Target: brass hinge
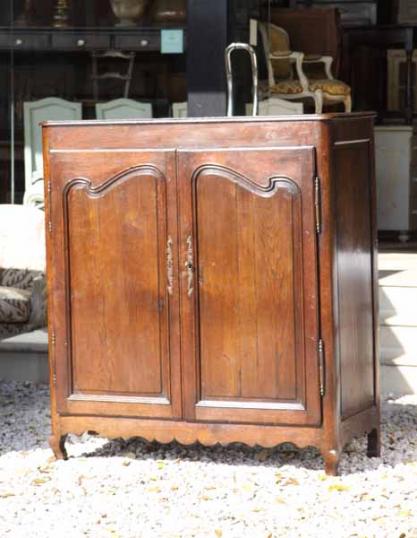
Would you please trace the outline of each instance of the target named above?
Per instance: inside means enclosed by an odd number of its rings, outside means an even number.
[[[320,395],[324,397],[325,391],[325,375],[324,354],[325,356],[324,349],[324,343],[322,339],[319,339],[318,344],[318,348],[319,370],[319,375],[320,391]]]
[[[47,187],[48,195],[48,202],[50,208],[51,206],[51,202],[50,204],[52,189],[51,181],[49,179]],[[49,219],[48,224],[48,228],[49,232],[52,232],[52,222],[50,218]]]
[[[51,350],[50,360],[52,360],[52,370],[53,372],[52,377],[52,381],[53,385],[56,385],[56,380],[57,380],[55,371],[56,367],[55,362],[55,350],[53,351]],[[55,348],[56,342],[56,336],[55,331],[52,331],[50,341],[51,339],[51,347]]]
[[[321,233],[322,224],[321,219],[321,193],[320,178],[316,176],[314,180],[314,198],[315,216],[315,220],[316,232],[317,234]]]

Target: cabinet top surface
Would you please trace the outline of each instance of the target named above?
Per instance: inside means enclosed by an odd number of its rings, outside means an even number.
[[[45,150],[50,152],[103,151],[115,150],[120,151],[141,151],[155,149],[172,149],[187,148],[202,149],[206,148],[269,147],[276,145],[309,146],[309,147],[326,145],[331,141],[363,140],[372,138],[374,114],[370,113],[361,113],[345,114],[334,114],[287,116],[193,118],[176,119],[166,118],[161,119],[92,121],[74,121],[44,122]],[[324,130],[333,132],[325,134]]]
[[[356,112],[352,113],[334,113],[272,116],[260,116],[254,117],[249,116],[189,118],[174,118],[118,120],[90,120],[68,121],[48,121],[42,122],[42,126],[47,127],[95,126],[106,125],[133,125],[190,124],[243,123],[256,123],[260,122],[264,123],[285,122],[319,122],[338,121],[367,118],[372,120],[375,116],[375,112]]]

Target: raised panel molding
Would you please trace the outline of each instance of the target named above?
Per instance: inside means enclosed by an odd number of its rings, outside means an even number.
[[[118,390],[106,389],[107,395],[95,390],[79,391],[74,385],[74,373],[76,369],[74,362],[72,310],[74,301],[76,297],[73,292],[71,282],[73,276],[72,259],[74,255],[71,244],[71,234],[76,228],[76,224],[71,221],[71,195],[78,190],[82,191],[87,199],[94,203],[98,203],[117,189],[123,189],[123,185],[131,181],[139,181],[143,178],[152,178],[154,182],[154,195],[155,199],[154,218],[156,237],[153,250],[156,256],[164,250],[168,235],[166,206],[167,202],[166,178],[163,172],[155,166],[149,165],[143,165],[127,169],[107,179],[98,185],[94,186],[89,178],[78,177],[70,179],[63,190],[64,246],[66,269],[65,287],[67,315],[67,343],[66,347],[70,369],[68,393],[69,401],[76,402],[88,401],[101,402],[116,402],[169,405],[169,389],[168,372],[166,372],[165,379],[162,373],[164,356],[169,348],[169,332],[166,333],[166,342],[162,342],[163,336],[159,337],[160,373],[160,381],[154,380],[155,389],[146,394],[136,394],[132,393],[120,394]],[[167,331],[169,327],[168,320],[163,321],[162,317],[167,317],[167,308],[162,312],[158,306],[159,326],[159,331],[163,330],[164,324]],[[162,215],[158,209],[158,200],[161,195],[163,199],[162,202],[166,213]],[[157,289],[161,290],[165,283],[162,279],[157,278]],[[162,191],[158,193],[158,183],[163,186]],[[112,282],[112,286],[118,286],[119,282]],[[124,226],[118,220],[115,225]],[[167,291],[164,301],[168,302]],[[162,230],[159,222],[162,218]],[[109,222],[113,215],[108,215]],[[158,390],[155,385],[156,381],[159,386]],[[102,228],[99,234],[105,233]],[[160,237],[162,231],[165,237]],[[82,270],[77,265],[77,271]],[[111,249],[110,243],[106,248]],[[119,320],[115,319],[115,324]],[[126,217],[125,213],[122,218]]]
[[[275,195],[279,188],[286,186],[293,195],[300,195],[301,193],[300,189],[296,182],[290,177],[279,175],[275,175],[268,177],[268,183],[266,187],[264,187],[258,183],[238,172],[228,167],[210,164],[206,164],[198,168],[194,173],[192,178],[192,182],[195,190],[198,179],[205,175],[216,175],[224,178],[236,184],[252,193],[262,197],[271,197]]]
[[[202,413],[205,407],[209,412],[211,408],[235,410],[237,414],[244,414],[243,410],[252,410],[277,411],[292,410],[298,412],[306,412],[306,405],[304,389],[305,364],[306,358],[304,355],[305,351],[301,343],[303,339],[304,328],[304,314],[303,295],[302,291],[303,283],[302,277],[303,271],[302,247],[303,241],[303,219],[301,201],[302,192],[299,186],[294,179],[283,174],[273,174],[263,179],[260,178],[256,181],[249,177],[242,174],[229,166],[225,166],[209,163],[197,167],[193,173],[191,178],[193,198],[192,210],[194,215],[194,230],[193,234],[195,243],[196,259],[196,282],[200,283],[205,281],[205,276],[200,274],[201,266],[200,268],[201,247],[199,243],[204,224],[200,224],[198,194],[198,188],[199,182],[206,178],[212,177],[230,183],[252,195],[256,198],[272,200],[280,191],[285,197],[281,203],[284,203],[284,207],[289,211],[289,219],[285,226],[288,227],[288,234],[285,233],[285,228],[276,231],[277,235],[284,233],[286,238],[282,253],[278,248],[278,244],[271,244],[270,247],[278,255],[288,256],[292,259],[291,263],[293,274],[291,278],[294,287],[292,294],[294,301],[300,303],[300,308],[294,308],[293,313],[294,317],[293,324],[293,335],[292,346],[294,351],[293,374],[286,373],[285,375],[293,378],[293,381],[287,380],[287,384],[288,389],[284,395],[283,389],[278,390],[277,385],[274,395],[265,393],[263,398],[258,390],[266,383],[266,379],[262,380],[262,376],[255,385],[257,386],[257,396],[251,397],[248,393],[244,394],[242,386],[242,380],[239,381],[239,395],[232,396],[225,398],[220,394],[210,393],[205,393],[201,383],[197,395],[196,408],[199,408]],[[201,333],[202,329],[201,324],[201,307],[200,286],[196,295],[197,309],[199,312],[195,319],[196,323],[195,331],[198,336],[198,360],[197,369],[199,373],[200,383],[204,382],[204,368],[202,364]],[[253,313],[256,317],[260,315],[258,309],[263,307],[268,308],[264,301],[268,301],[267,297],[260,298],[257,291],[253,299],[255,302],[252,306]],[[284,299],[280,296],[279,292],[271,290],[271,301],[270,308],[282,308],[282,302]],[[272,259],[269,260],[265,259],[265,268],[256,267],[256,261],[252,270],[255,280],[260,279],[255,274],[260,270],[275,271]],[[245,306],[251,310],[244,300],[242,305],[242,300],[241,293],[238,288],[234,296],[237,303],[235,306],[239,311]],[[236,360],[247,362],[245,366],[242,364],[243,373],[246,369],[246,374],[242,374],[242,369],[240,375],[248,375],[248,358],[244,352],[245,359],[238,351]],[[247,219],[257,219],[256,215],[263,220],[262,213],[262,206],[259,206],[256,210],[255,206],[251,206],[254,213],[251,218],[245,213]],[[263,239],[259,236],[253,238],[254,243],[250,248],[259,249],[263,243]],[[237,239],[233,249],[236,249],[236,257],[241,258],[240,250],[243,238]],[[289,363],[290,351],[287,357],[282,356],[276,366],[276,376],[283,366],[279,364],[282,360]],[[239,196],[236,197],[236,213],[235,218],[240,219],[241,209],[238,200]],[[231,280],[231,287],[235,282],[235,278],[240,278],[240,269],[237,273],[233,272],[234,276]],[[208,322],[206,313],[203,319],[203,323],[209,323],[209,332],[213,322]],[[257,362],[259,353],[263,353],[258,349],[252,359]],[[204,192],[203,200],[209,196],[206,185]],[[254,221],[255,228],[253,229],[253,233],[261,234],[262,226],[256,233],[256,226]],[[219,216],[216,213],[215,221],[217,216],[224,221],[225,216],[221,212]],[[212,297],[213,290],[208,292],[209,301],[214,300]],[[285,338],[289,338],[287,331],[288,329],[279,328],[286,334]],[[294,391],[290,395],[289,388],[294,383]],[[225,271],[230,270],[229,264],[225,261]],[[216,245],[211,251],[212,253],[221,246]],[[210,309],[212,320],[217,318]],[[233,218],[230,213],[230,225],[232,225]],[[209,356],[213,356],[214,350],[210,350]],[[207,242],[207,236],[205,233],[203,241]],[[214,264],[219,265],[212,260],[208,265]],[[247,267],[246,262],[251,263],[249,259],[243,264]],[[265,333],[262,337],[265,345]],[[278,339],[275,345],[279,347]],[[219,187],[213,186],[214,191]],[[303,363],[303,366],[298,365],[299,362]],[[275,301],[272,300],[275,292]],[[213,335],[209,339],[210,341],[214,338]],[[232,228],[229,232],[233,235]],[[272,211],[272,205],[268,210]],[[286,278],[283,273],[281,277]],[[271,379],[271,372],[268,377]],[[207,226],[211,230],[212,226]],[[290,283],[285,283],[284,287]],[[249,288],[247,293],[251,293]],[[208,300],[203,300],[203,304]],[[275,315],[271,311],[270,315]],[[256,337],[261,338],[261,334]],[[228,247],[232,248],[231,243]],[[203,270],[206,272],[207,267]],[[215,207],[215,203],[211,203]],[[281,396],[277,395],[281,392]]]
[[[76,177],[68,181],[63,190],[64,207],[67,211],[67,200],[69,191],[78,185],[82,186],[86,189],[89,196],[93,197],[102,193],[104,193],[114,185],[121,181],[127,181],[131,176],[140,175],[151,175],[157,179],[167,180],[165,176],[157,167],[150,165],[141,165],[139,166],[130,168],[119,173],[107,179],[97,186],[92,186],[92,182],[90,179],[82,177]]]

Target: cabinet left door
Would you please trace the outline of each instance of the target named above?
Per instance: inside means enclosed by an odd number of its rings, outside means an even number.
[[[130,151],[116,152],[85,149],[79,152],[72,150],[51,150],[47,159],[47,217],[49,221],[48,242],[49,314],[51,338],[51,369],[58,414],[130,416],[172,418],[181,416],[179,344],[177,229],[175,152],[171,151]]]

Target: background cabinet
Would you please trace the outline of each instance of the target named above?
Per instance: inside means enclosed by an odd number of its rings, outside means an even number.
[[[216,120],[49,124],[45,129],[49,271],[49,298],[53,431],[51,443],[58,457],[65,457],[64,444],[66,433],[90,430],[109,436],[139,436],[164,442],[176,439],[184,443],[242,442],[270,446],[286,441],[302,446],[315,445],[323,452],[328,473],[336,473],[340,452],[351,436],[370,432],[369,454],[378,454],[379,408],[376,338],[372,115],[327,115],[280,119],[222,119]]]
[[[405,126],[376,126],[375,132],[376,166],[378,213],[378,229],[382,231],[395,231],[400,232],[400,239],[406,241],[409,237],[409,233],[417,229],[417,154],[416,150],[417,140],[413,133],[413,128]]]

